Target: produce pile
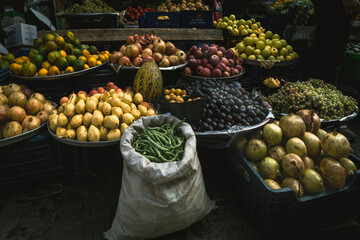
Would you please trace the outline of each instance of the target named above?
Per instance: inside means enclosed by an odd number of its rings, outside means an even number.
[[[166,1],[159,4],[154,4],[152,7],[157,10],[155,11],[162,12],[178,12],[181,10],[204,10],[208,11],[210,8],[200,0],[192,1],[194,0],[186,0],[176,1],[166,0]]]
[[[153,8],[149,8],[151,7],[145,8],[140,7],[142,6],[134,7],[128,6],[125,10],[126,13],[132,21],[137,20],[143,15],[147,12],[153,12],[156,10]]]
[[[248,20],[242,19],[236,19],[236,15],[232,14],[231,15],[221,18],[216,21],[213,22],[214,27],[219,29],[223,29],[225,30],[233,36],[240,36],[244,37],[254,33],[258,35],[266,30],[262,27],[260,22],[255,22],[257,21],[253,18],[247,19]]]
[[[158,127],[149,127],[145,129],[140,133],[135,141],[134,140],[133,146],[135,150],[143,155],[147,158],[152,162],[160,163],[167,162],[179,161],[182,159],[185,147],[186,138],[178,133],[178,126],[183,122],[178,122],[180,123],[171,125],[168,123]]]
[[[127,37],[127,43],[121,46],[120,51],[114,51],[110,57],[110,62],[124,66],[129,66],[140,67],[145,61],[150,59],[154,60],[159,67],[166,67],[175,66],[186,63],[187,56],[186,53],[179,49],[177,49],[173,43],[164,41],[159,37],[155,36],[152,34],[148,34],[144,36],[140,36],[136,34],[133,36],[131,35]]]
[[[327,189],[338,189],[344,186],[357,169],[356,165],[348,158],[352,150],[346,137],[335,131],[328,133],[321,128],[320,119],[312,110],[301,110],[294,114],[289,114],[280,118],[280,121],[275,121],[267,124],[259,131],[248,136],[244,136],[235,143],[241,153],[243,153],[250,162],[254,169],[258,172],[265,182],[270,188],[277,189],[288,187],[292,189],[299,198],[308,195],[320,193]]]
[[[0,70],[2,70],[9,67],[12,62],[14,61],[15,57],[12,53],[4,55],[0,54]]]
[[[356,100],[350,96],[344,96],[341,91],[337,90],[336,87],[319,79],[310,79],[306,81],[286,82],[277,92],[266,97],[264,99],[272,106],[274,114],[287,113],[294,113],[299,110],[304,109],[313,109],[321,118],[326,120],[343,118],[354,113],[359,113],[358,104]]]
[[[0,139],[3,139],[16,136],[39,127],[48,121],[48,116],[55,108],[51,102],[45,99],[45,97],[40,93],[35,93],[24,85],[18,85],[13,83],[5,86],[0,86]]]
[[[238,75],[243,72],[243,66],[242,68],[243,59],[235,56],[234,50],[230,48],[231,49],[226,49],[222,46],[219,46],[215,44],[207,45],[209,44],[203,44],[203,46],[198,48],[194,44],[191,48],[187,53],[188,57],[188,64],[184,71],[185,74],[190,76],[211,77],[219,78],[220,77],[226,77]]]
[[[74,36],[72,32],[67,30],[63,36],[61,36],[56,33],[46,33],[42,38],[34,39],[34,49],[30,49],[28,56],[24,56],[14,59],[14,62],[10,66],[10,71],[17,75],[22,75],[26,77],[35,76],[46,76],[64,74],[82,70],[101,65],[109,60],[110,53],[106,51],[99,52],[95,46],[90,46],[85,44],[81,44],[80,40]]]
[[[282,61],[287,60],[291,60],[295,59],[299,57],[297,53],[293,51],[293,47],[287,43],[285,39],[280,39],[280,36],[278,34],[274,34],[270,31],[266,31],[265,33],[260,33],[257,35],[253,33],[249,36],[244,38],[242,41],[237,44],[235,48],[243,59],[258,60],[277,60]]]
[[[236,125],[243,126],[249,126],[259,124],[265,119],[269,112],[268,105],[259,97],[254,96],[242,88],[238,82],[229,83],[227,84],[223,82],[215,80],[208,79],[200,82],[196,81],[185,87],[186,92],[191,96],[196,95],[205,98],[206,103],[204,109],[203,118],[197,125],[193,127],[195,131],[213,131],[230,129],[231,127]]]
[[[112,13],[117,12],[116,10],[104,2],[100,0],[84,0],[81,5],[77,3],[75,3],[67,8],[65,8],[67,9],[63,12],[67,14],[72,13]]]
[[[109,141],[119,139],[126,128],[139,118],[145,116],[151,116],[157,114],[151,105],[143,101],[143,96],[139,93],[134,94],[128,87],[126,92],[119,88],[113,89],[111,84],[107,84],[110,90],[99,93],[95,93],[89,96],[83,90],[77,94],[73,94],[60,100],[60,107],[49,116],[49,128],[60,138],[64,138],[82,141],[89,141],[93,142],[102,141]]]
[[[346,48],[346,53],[351,54],[360,54],[360,43],[353,42],[349,42]]]

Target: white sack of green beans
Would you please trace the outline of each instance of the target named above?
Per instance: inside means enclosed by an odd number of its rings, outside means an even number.
[[[172,116],[164,115],[157,115],[140,118],[126,129],[121,139],[120,148],[123,158],[123,172],[121,189],[116,213],[111,228],[104,234],[105,238],[110,240],[149,239],[169,234],[183,229],[200,220],[208,214],[215,206],[214,201],[210,200],[206,192],[201,167],[196,148],[196,138],[191,126]],[[148,151],[141,144],[148,144]],[[168,136],[171,132],[174,136]],[[138,144],[134,147],[136,140]]]

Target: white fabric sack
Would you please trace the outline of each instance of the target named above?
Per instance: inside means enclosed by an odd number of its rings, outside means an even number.
[[[111,229],[104,233],[105,238],[111,240],[135,240],[154,238],[181,230],[200,220],[205,216],[213,209],[215,205],[214,201],[210,200],[206,192],[201,168],[196,149],[196,138],[191,126],[187,123],[183,123],[178,127],[186,139],[184,155],[181,161],[162,163],[155,163],[151,162],[145,157],[133,149],[132,144],[140,132],[149,126],[160,126],[166,123],[180,122],[180,120],[172,116],[164,115],[158,115],[154,116],[141,118],[135,122],[125,130],[120,142],[120,148],[123,158],[123,172],[121,189],[116,214],[113,221]]]

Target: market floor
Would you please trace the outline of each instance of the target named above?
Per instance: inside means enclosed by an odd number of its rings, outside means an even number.
[[[32,184],[28,184],[0,190],[0,240],[25,240],[38,239],[61,240],[65,239],[74,240],[98,240],[103,239],[103,232],[110,228],[116,209],[121,183],[121,167],[116,164],[100,170],[92,171],[90,175],[73,178],[59,178]],[[224,163],[225,159],[224,151],[199,148],[199,156],[202,166],[207,191],[210,198],[216,201],[217,208],[208,214],[204,219],[181,231],[165,236],[157,238],[156,240],[258,240],[256,229],[250,227],[242,213],[235,199],[231,193],[241,186],[234,186],[227,181]],[[351,219],[345,219],[322,230],[322,240],[327,235],[333,237],[337,234],[344,237],[344,233],[352,234],[360,228],[360,216],[352,216]],[[358,136],[360,135],[359,116],[347,124]],[[360,136],[351,142],[355,156],[360,156]]]

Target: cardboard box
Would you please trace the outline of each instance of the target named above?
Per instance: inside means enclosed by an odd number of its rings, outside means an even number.
[[[20,46],[33,46],[33,42],[37,37],[37,26],[21,23],[18,24],[15,24],[4,28],[5,33],[6,37],[4,42],[6,47],[9,48]]]

